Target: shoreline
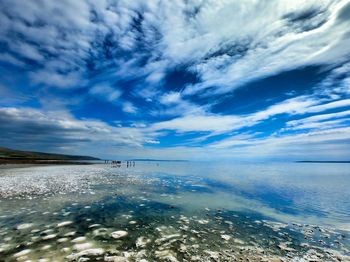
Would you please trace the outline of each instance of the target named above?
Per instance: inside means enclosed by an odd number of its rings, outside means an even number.
[[[89,165],[94,164],[86,161],[61,160],[57,160],[33,159],[0,159],[0,166],[17,165]]]

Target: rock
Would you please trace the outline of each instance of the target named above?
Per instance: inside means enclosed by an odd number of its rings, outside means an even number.
[[[70,251],[71,249],[67,247],[65,247],[60,250],[65,253],[71,252]]]
[[[62,243],[66,242],[70,239],[66,238],[59,238],[57,241],[57,242]]]
[[[86,241],[86,237],[78,237],[74,239],[70,242],[77,243]]]
[[[245,244],[245,242],[241,240],[236,238],[235,240],[234,238],[234,242],[238,244],[242,244],[241,245]]]
[[[128,235],[128,232],[121,230],[117,230],[119,231],[115,231],[111,233],[111,236],[116,239],[118,239],[124,237]]]
[[[17,230],[24,230],[32,227],[34,224],[30,223],[23,223],[25,224],[21,224],[16,227]]]
[[[227,241],[231,239],[231,236],[227,235],[221,235],[221,238]]]
[[[126,262],[130,261],[126,258],[122,256],[108,256],[110,257],[106,257],[105,256],[104,261],[109,262]]]
[[[93,232],[92,232],[94,236],[104,236],[104,237],[108,235],[108,229],[106,228],[100,228],[93,230]]]
[[[147,244],[151,242],[151,240],[146,238],[142,236],[138,238],[136,242],[136,247],[138,248],[142,248],[146,247]]]
[[[181,243],[180,246],[179,250],[181,253],[185,253],[187,250],[187,249],[186,245],[185,245]]]
[[[191,256],[190,261],[202,261],[201,257],[197,255],[195,256]]]
[[[99,224],[93,224],[88,227],[91,228],[102,226]]]
[[[173,235],[169,235],[156,240],[155,242],[158,244],[164,242],[168,241],[169,240],[174,238],[178,238],[182,236],[179,234],[171,234]]]
[[[72,254],[67,256],[66,258],[71,261],[76,260],[83,256],[100,256],[104,254],[104,250],[101,248],[96,248],[92,249],[88,249],[81,251],[82,252]]]
[[[288,252],[295,251],[297,250],[294,249],[289,247],[284,243],[282,243],[278,245],[278,249],[279,247],[280,249]]]
[[[79,244],[75,244],[73,247],[75,250],[80,251],[92,248],[94,246],[90,243],[83,243]]]
[[[25,249],[27,250],[23,250],[19,252],[14,254],[13,256],[16,258],[21,257],[27,255],[33,251],[30,249]]]
[[[155,251],[155,255],[158,259],[163,260],[165,260],[171,262],[178,262],[178,261],[174,253],[170,250],[163,250],[161,251]]]
[[[200,219],[202,220],[198,220],[196,221],[200,224],[208,224],[209,222],[209,220],[208,220]]]
[[[49,249],[53,246],[50,245],[46,245],[42,247],[42,248],[40,249],[44,251]]]
[[[69,232],[64,235],[66,237],[73,236],[77,233],[74,231],[70,231],[72,232]]]
[[[51,234],[47,235],[41,238],[44,240],[49,240],[54,238],[58,235],[56,234]]]
[[[212,260],[213,259],[215,261],[219,260],[219,253],[217,252],[212,251],[208,250],[204,250],[204,253],[208,254]]]
[[[71,221],[63,221],[65,222],[58,223],[56,227],[58,228],[73,224],[73,222]]]

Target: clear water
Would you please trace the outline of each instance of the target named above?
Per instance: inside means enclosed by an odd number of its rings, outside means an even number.
[[[101,164],[82,166],[38,166],[0,169],[0,261],[89,261],[166,261],[232,261],[248,258],[252,261],[269,261],[281,259],[288,261],[310,261],[314,260],[335,261],[349,260],[350,202],[350,164],[285,163],[263,164],[239,163],[159,162],[137,162],[135,167],[128,168],[124,165],[120,168],[114,168],[109,165]],[[124,231],[128,234],[119,238],[113,237],[115,231]]]

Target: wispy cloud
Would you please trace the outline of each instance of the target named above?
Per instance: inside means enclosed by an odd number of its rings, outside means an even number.
[[[97,1],[37,1],[3,0],[0,4],[0,91],[6,98],[2,100],[0,112],[2,143],[7,144],[11,141],[19,145],[34,144],[50,147],[61,145],[112,144],[119,148],[133,146],[135,152],[168,152],[174,155],[176,150],[186,150],[200,155],[220,149],[222,157],[246,148],[242,155],[249,155],[250,148],[262,152],[287,152],[288,146],[301,155],[303,146],[311,143],[315,151],[317,146],[336,148],[336,141],[347,140],[350,102],[350,53],[349,0],[319,0],[282,2],[277,0],[265,1],[212,0],[186,1],[109,1],[105,0]],[[302,71],[310,86],[299,87],[296,81],[294,88],[283,89],[294,84],[293,76],[276,84],[263,80],[295,70]],[[96,114],[90,103],[95,99],[101,104],[106,103],[103,113]],[[316,68],[314,76],[308,75],[306,68]],[[253,82],[260,89],[248,90]],[[164,144],[172,148],[161,149]],[[342,153],[347,151],[339,144]]]
[[[52,111],[54,112],[44,112],[28,108],[0,108],[0,130],[2,135],[0,141],[2,145],[15,145],[21,147],[36,145],[53,149],[56,147],[65,146],[74,144],[77,147],[82,144],[87,143],[99,144],[99,146],[106,144],[110,147],[124,145],[122,146],[141,147],[145,141],[152,141],[152,136],[148,137],[136,128],[132,127],[121,127],[109,125],[101,121],[84,119],[80,120],[75,118],[66,112]]]

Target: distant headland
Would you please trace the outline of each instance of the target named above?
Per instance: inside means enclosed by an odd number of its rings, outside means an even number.
[[[101,159],[89,156],[73,155],[68,155],[62,154],[50,153],[31,151],[26,151],[11,149],[3,147],[0,147],[0,164],[73,164],[89,164],[83,161],[99,160]]]

